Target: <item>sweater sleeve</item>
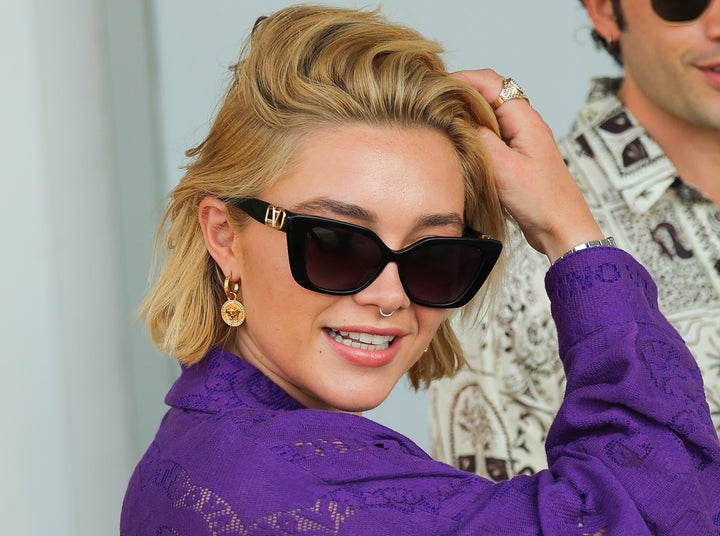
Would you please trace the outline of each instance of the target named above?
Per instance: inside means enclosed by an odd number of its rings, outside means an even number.
[[[584,534],[718,534],[720,449],[705,399],[700,371],[683,340],[658,310],[656,286],[643,267],[624,251],[608,248],[594,248],[558,261],[549,271],[545,281],[558,331],[560,355],[567,375],[566,396],[545,442],[550,470],[539,475],[538,501],[544,530],[552,535],[562,533],[562,523],[573,523],[591,529]]]

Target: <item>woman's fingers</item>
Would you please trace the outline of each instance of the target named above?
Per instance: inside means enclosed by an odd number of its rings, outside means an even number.
[[[478,90],[493,108],[501,127],[501,135],[508,145],[515,147],[519,141],[521,142],[527,129],[522,129],[524,120],[530,119],[535,123],[534,128],[538,128],[544,125],[544,120],[531,108],[529,100],[524,100],[520,95],[525,95],[516,83],[512,82],[520,91],[510,91],[506,93],[515,97],[503,99],[501,103],[497,104],[504,91],[503,86],[507,79],[490,69],[480,69],[459,71],[450,75],[467,82]]]
[[[506,208],[520,226],[531,246],[544,253],[553,261],[565,252],[579,243],[604,237],[593,217],[577,185],[569,173],[556,145],[552,131],[524,97],[524,93],[516,82],[511,83],[490,68],[467,71],[460,71],[451,75],[470,83],[492,105],[500,127],[501,140],[490,129],[481,128],[480,132],[493,162],[499,195]]]

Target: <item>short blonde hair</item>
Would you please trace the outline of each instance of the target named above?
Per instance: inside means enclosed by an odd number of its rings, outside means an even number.
[[[475,129],[479,124],[498,131],[496,119],[486,101],[470,85],[449,76],[440,57],[441,47],[413,30],[387,21],[376,11],[367,11],[303,5],[283,9],[257,22],[233,71],[233,78],[205,141],[186,153],[192,159],[181,181],[173,190],[158,233],[156,252],[164,253],[164,266],[139,310],[156,345],[185,364],[198,363],[212,346],[223,345],[233,332],[220,318],[219,310],[225,298],[218,267],[206,250],[198,220],[198,203],[205,197],[258,197],[282,175],[302,137],[316,129],[354,123],[432,129],[445,134],[455,147],[465,180],[465,224],[500,239],[505,237],[505,224],[486,151]],[[429,348],[407,374],[415,389],[435,379],[453,374],[466,362],[448,319],[440,327]],[[243,215],[231,211],[234,224],[243,225]]]

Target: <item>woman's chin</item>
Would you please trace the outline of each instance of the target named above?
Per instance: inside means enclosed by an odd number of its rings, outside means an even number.
[[[326,409],[347,413],[358,414],[377,408],[389,395],[390,390],[379,392],[376,390],[372,393],[364,392],[354,397],[346,391],[326,400]]]

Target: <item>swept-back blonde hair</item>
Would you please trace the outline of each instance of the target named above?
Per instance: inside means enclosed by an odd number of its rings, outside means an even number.
[[[186,153],[192,160],[179,184],[173,190],[158,233],[156,252],[164,253],[164,267],[141,307],[141,314],[157,347],[187,365],[200,361],[211,346],[221,345],[235,332],[220,319],[219,310],[225,298],[218,268],[206,250],[198,220],[198,204],[205,197],[259,197],[283,174],[300,140],[310,132],[323,128],[355,123],[406,128],[429,128],[445,134],[455,147],[465,180],[465,224],[500,239],[504,238],[504,220],[485,150],[475,129],[479,124],[498,130],[493,112],[474,88],[449,76],[440,57],[441,47],[413,30],[387,21],[377,12],[302,5],[283,9],[257,22],[233,71],[233,78],[205,141]],[[453,374],[466,362],[448,320],[442,323],[429,348],[408,374],[415,389],[433,379]],[[233,224],[243,225],[245,215],[230,210]],[[167,226],[164,244],[161,235]]]

